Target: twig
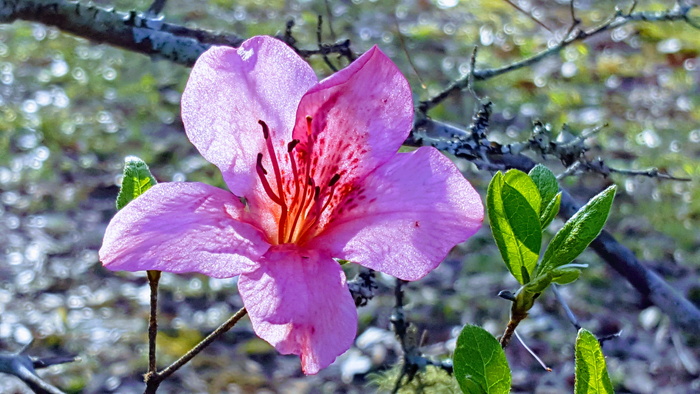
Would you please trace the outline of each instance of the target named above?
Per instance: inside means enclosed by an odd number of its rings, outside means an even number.
[[[601,346],[607,341],[616,339],[620,337],[622,333],[622,331],[619,331],[619,332],[611,334],[610,334],[597,338],[598,341]]]
[[[321,15],[319,13],[317,20],[317,29],[316,31],[318,48],[322,55],[323,61],[330,67],[333,72],[337,72],[338,70],[330,61],[325,51],[325,46],[322,42],[322,30],[323,20]]]
[[[145,393],[155,393],[160,383],[171,375],[188,362],[214,341],[233,327],[241,318],[245,316],[247,312],[245,308],[242,308],[225,322],[180,358],[160,372],[150,375],[150,379],[146,381],[146,388]]]
[[[148,330],[149,334],[149,365],[146,380],[149,380],[148,376],[157,373],[156,346],[156,342],[158,329],[157,322],[158,285],[161,275],[161,271],[147,270],[147,276],[149,281],[150,293],[150,307],[149,326]]]
[[[558,284],[552,283],[550,287],[554,293],[557,300],[565,311],[567,317],[571,323],[577,331],[581,329],[581,326],[578,321],[575,315],[570,308],[568,304],[561,294],[558,288]]]
[[[327,15],[329,31],[330,33],[331,39],[334,43],[337,40],[335,32],[333,28],[333,15],[329,0],[325,0],[325,4]]]
[[[552,33],[552,30],[548,27],[541,21],[538,19],[532,14],[526,11],[510,0],[504,0],[504,1],[517,10],[523,14],[527,16],[537,24],[539,25],[551,33]]]
[[[15,354],[0,354],[0,373],[5,373],[13,375],[20,379],[36,393],[41,394],[63,394],[64,392],[52,385],[46,382],[36,374],[35,369],[45,368],[54,365],[76,361],[77,357],[59,357],[37,358],[28,356],[23,354],[26,348]]]
[[[155,0],[151,5],[147,11],[146,14],[150,16],[155,17],[162,12],[166,5],[167,1],[168,0]]]
[[[563,35],[563,40],[566,40],[571,34],[577,26],[581,23],[580,19],[576,17],[574,4],[575,0],[570,0],[570,11],[572,22],[569,28],[564,36]]]
[[[425,84],[418,71],[414,63],[406,45],[405,38],[401,32],[398,17],[394,14],[394,19],[396,30],[397,37],[399,38],[400,47],[401,47],[411,68],[416,76],[420,84],[423,89],[427,89],[427,85]]]
[[[403,286],[406,282],[397,278],[395,282],[395,289],[394,293],[395,299],[395,303],[394,310],[391,316],[390,320],[394,328],[395,333],[399,340],[404,354],[403,356],[404,360],[401,371],[398,377],[391,394],[397,393],[401,386],[404,376],[408,376],[410,381],[415,373],[416,372],[411,370],[409,363],[407,361],[407,342],[406,337],[408,325],[405,320],[403,309]]]
[[[532,56],[501,67],[476,70],[472,74],[475,80],[487,80],[500,75],[532,65],[547,57],[558,53],[566,47],[576,42],[585,40],[597,34],[620,27],[634,21],[658,22],[663,21],[683,21],[690,24],[689,12],[694,6],[677,7],[663,12],[634,12],[625,14],[619,9],[605,22],[589,30],[579,30],[577,34],[563,39],[559,44],[544,50]],[[426,111],[438,104],[451,94],[464,89],[469,85],[470,74],[455,81],[435,96],[440,96],[441,100],[425,100],[431,102]]]

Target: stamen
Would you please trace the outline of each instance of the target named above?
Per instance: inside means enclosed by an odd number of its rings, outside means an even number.
[[[288,213],[288,208],[285,201],[282,180],[281,173],[272,142],[270,138],[270,132],[269,128],[264,121],[260,120],[257,122],[261,125],[269,156],[275,176],[279,196],[275,202],[281,206],[280,221],[278,231],[278,242],[283,244],[286,231],[286,224]],[[262,154],[258,153],[258,161],[260,164],[260,169],[265,170],[262,167]],[[265,187],[266,179],[263,183],[263,187]],[[269,182],[266,188],[266,193],[269,186]]]
[[[324,202],[320,209],[318,209],[319,205],[323,200],[318,200],[318,197],[315,197],[315,203],[312,209],[313,215],[313,219],[305,225],[303,230],[301,233],[302,236],[312,228],[317,223],[320,218],[322,214],[330,204],[332,200],[335,191],[336,185],[340,178],[340,174],[336,173],[329,182],[330,189],[328,192]],[[318,186],[316,189],[318,190]]]
[[[262,157],[263,157],[262,153],[258,153],[257,157],[257,161],[256,170],[261,181],[261,183],[265,191],[271,199],[271,200],[279,205],[283,205],[281,199],[273,192],[271,187],[266,178],[267,171],[263,168],[262,161]]]
[[[319,213],[319,217],[323,211],[327,208],[331,201],[334,193],[336,184],[340,178],[340,174],[336,173],[331,179],[329,183],[329,185],[331,188],[328,194],[328,196],[324,204]]]
[[[314,201],[318,201],[320,194],[320,187],[318,186],[316,186],[314,190]]]
[[[298,143],[299,145],[300,141],[301,140],[295,139],[288,144],[288,153],[291,153],[297,145]]]
[[[266,140],[270,139],[269,138],[269,128],[264,121],[260,120],[257,122],[262,126],[264,138]]]
[[[312,117],[307,115],[306,117],[307,125],[307,135],[309,135],[309,137],[312,133]]]
[[[286,242],[291,242],[293,235],[294,229],[299,218],[299,214],[303,208],[303,202],[301,206],[293,203],[299,200],[299,193],[301,192],[302,186],[298,180],[298,171],[295,157],[293,151],[296,146],[300,141],[294,138],[288,145],[288,154],[292,170],[293,182],[295,190],[294,189],[294,194],[290,215],[295,217],[288,233],[285,231],[285,238]]]

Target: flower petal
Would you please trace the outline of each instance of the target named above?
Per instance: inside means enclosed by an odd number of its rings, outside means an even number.
[[[409,84],[396,65],[375,46],[344,69],[323,80],[309,91],[300,101],[293,138],[300,140],[300,148],[311,152],[311,161],[315,163],[314,167],[316,185],[326,186],[336,173],[340,175],[339,190],[346,184],[351,185],[355,180],[360,179],[393,156],[407,137],[413,123],[413,102]],[[310,130],[307,117],[311,117]]]
[[[238,196],[248,196],[258,181],[255,168],[257,154],[263,151],[265,144],[259,119],[269,126],[273,139],[290,139],[295,120],[296,109],[303,94],[317,83],[317,77],[309,65],[284,43],[271,37],[260,36],[247,40],[237,49],[226,47],[213,47],[200,56],[193,69],[182,97],[182,117],[188,137],[205,159],[219,167],[230,190]]]
[[[392,160],[373,173],[338,206],[336,213],[324,231],[306,247],[324,250],[334,257],[345,259],[405,280],[415,280],[424,276],[438,265],[455,245],[466,240],[480,228],[483,217],[483,205],[478,194],[450,160],[432,147],[424,147],[410,153],[400,153]]]
[[[250,316],[253,327],[257,335],[271,344],[282,354],[295,354],[300,356],[304,374],[314,374],[329,365],[352,345],[357,330],[357,314],[355,306],[346,284],[346,279],[338,263],[328,257],[312,251],[302,251],[291,245],[274,246],[265,256],[259,269],[254,272],[241,275],[238,284],[239,291]]]
[[[257,268],[256,260],[266,252],[269,247],[258,229],[239,220],[244,207],[237,197],[227,191],[201,183],[159,183],[130,203],[117,213],[108,225],[99,254],[100,259],[108,269],[133,271],[146,270],[158,270],[177,273],[196,272],[219,278],[231,277]]]

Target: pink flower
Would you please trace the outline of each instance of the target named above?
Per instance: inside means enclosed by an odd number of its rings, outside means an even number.
[[[197,272],[220,279],[239,275],[238,288],[256,333],[284,354],[299,354],[305,374],[315,374],[350,347],[356,334],[357,313],[341,267],[333,258],[345,259],[408,281],[422,278],[442,261],[453,246],[474,234],[482,223],[483,209],[479,196],[454,165],[436,149],[425,147],[410,153],[396,153],[412,127],[413,109],[410,87],[400,71],[376,46],[344,69],[319,83],[312,68],[286,45],[270,37],[255,37],[243,43],[240,48],[214,47],[202,55],[194,67],[182,98],[182,115],[188,137],[204,157],[220,169],[230,192],[197,182],[160,183],[119,211],[109,224],[99,255],[104,265],[111,270],[159,270],[177,273]]]

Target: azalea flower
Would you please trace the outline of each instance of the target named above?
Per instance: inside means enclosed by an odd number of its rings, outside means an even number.
[[[413,107],[410,87],[398,68],[375,46],[346,68],[319,82],[312,68],[284,43],[269,37],[253,37],[237,48],[213,47],[198,58],[182,97],[182,116],[187,136],[205,158],[220,169],[229,191],[196,182],[159,183],[118,212],[108,226],[99,255],[104,265],[110,270],[158,270],[176,273],[195,272],[218,278],[238,277],[238,288],[256,334],[284,354],[299,354],[304,373],[314,374],[331,363],[351,346],[357,331],[357,312],[338,259],[345,259],[408,281],[420,279],[436,267],[454,246],[476,233],[483,219],[483,208],[480,197],[451,161],[433,148],[423,147],[409,153],[396,153],[412,127]]]

